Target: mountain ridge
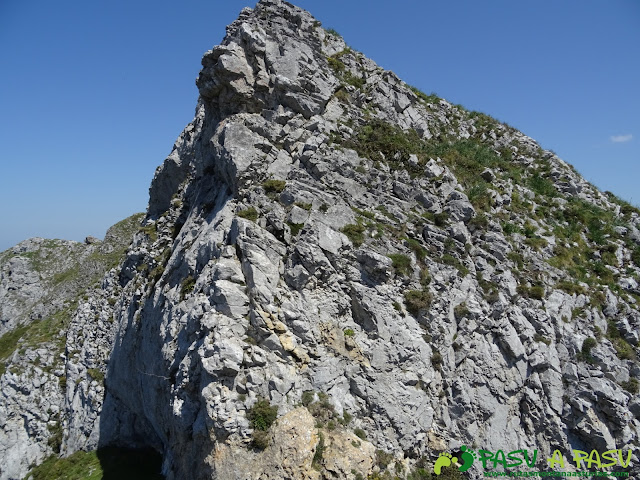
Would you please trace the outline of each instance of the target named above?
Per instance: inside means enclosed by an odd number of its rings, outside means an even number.
[[[555,448],[604,449],[638,444],[637,358],[640,243],[640,216],[633,206],[598,191],[562,160],[513,128],[414,89],[346,45],[341,37],[323,29],[309,13],[280,0],[262,0],[231,24],[221,45],[206,53],[197,83],[200,93],[195,119],[186,127],[152,180],[148,212],[119,269],[109,271],[99,288],[79,303],[65,334],[64,385],[51,385],[65,400],[60,402],[61,453],[115,446],[154,449],[162,454],[166,478],[417,478],[446,451],[456,451],[464,444],[493,450],[537,449],[549,458]],[[0,422],[6,439],[21,427]],[[11,467],[26,473],[27,456]],[[468,474],[483,475],[478,462]]]

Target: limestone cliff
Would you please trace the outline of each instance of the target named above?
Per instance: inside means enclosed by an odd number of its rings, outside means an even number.
[[[39,463],[51,454],[60,452],[64,432],[62,423],[64,417],[67,376],[65,364],[78,353],[65,348],[71,320],[84,301],[102,296],[109,277],[104,274],[111,269],[112,276],[123,259],[134,231],[139,228],[143,215],[138,214],[120,222],[109,229],[103,242],[89,236],[84,243],[36,238],[27,240],[0,254],[0,416],[0,478],[23,478],[29,466]],[[108,358],[111,346],[106,344],[101,362]],[[91,376],[87,376],[84,382],[92,382]],[[92,317],[90,324],[100,320]],[[96,369],[92,374],[99,376]]]
[[[640,324],[640,211],[587,183],[572,167],[522,133],[491,118],[415,90],[356,51],[304,11],[280,0],[263,0],[228,27],[224,41],[203,56],[197,112],[152,180],[148,212],[120,267],[106,274],[100,288],[81,299],[66,331],[63,400],[50,397],[60,408],[63,454],[109,446],[155,449],[163,455],[162,472],[169,479],[241,479],[404,478],[419,466],[432,465],[441,452],[456,452],[462,445],[488,450],[538,449],[540,458],[562,451],[638,447],[638,328]],[[0,478],[13,478],[8,471],[26,473],[29,461],[3,465]],[[483,475],[478,461],[468,474]],[[41,432],[38,445],[46,444],[46,432]]]

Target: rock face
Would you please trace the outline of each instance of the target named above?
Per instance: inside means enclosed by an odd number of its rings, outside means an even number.
[[[0,254],[0,340],[0,479],[23,479],[30,465],[39,463],[51,454],[60,452],[64,434],[65,391],[69,374],[80,352],[64,347],[74,333],[69,327],[72,318],[86,309],[85,301],[102,298],[109,276],[104,273],[119,265],[135,230],[139,228],[142,214],[137,214],[111,227],[102,242],[94,240],[85,244],[61,240],[29,239]],[[85,376],[75,375],[76,389],[82,389],[95,381],[85,372]],[[89,324],[82,327],[80,333],[94,331],[96,324],[109,319],[92,317]],[[101,366],[110,353],[111,342],[103,346]],[[89,336],[82,339],[89,351],[100,349],[101,345],[89,345]],[[100,377],[96,369],[93,374]],[[115,275],[115,268],[109,275]]]
[[[323,29],[308,13],[280,0],[263,0],[232,23],[222,44],[205,54],[197,83],[200,93],[196,114],[153,179],[147,216],[128,249],[124,262],[79,304],[66,330],[65,389],[47,398],[60,407],[61,449],[64,454],[106,446],[151,447],[163,454],[163,472],[168,479],[360,479],[386,470],[402,479],[417,464],[433,464],[440,453],[471,445],[487,450],[537,449],[545,459],[555,450],[637,448],[640,407],[637,358],[639,313],[640,211],[589,184],[567,164],[523,134],[491,118],[419,92],[348,47],[340,37]],[[44,431],[27,441],[40,446],[39,455],[4,466],[0,478],[9,478],[43,456],[48,435]],[[266,398],[279,417],[269,428],[255,420],[255,407]],[[39,283],[26,272],[16,290],[29,298],[42,299]],[[17,293],[3,301],[3,323],[16,326]],[[16,384],[22,382],[5,372],[1,385]],[[23,407],[2,406],[5,418]],[[479,462],[468,472],[483,475]]]

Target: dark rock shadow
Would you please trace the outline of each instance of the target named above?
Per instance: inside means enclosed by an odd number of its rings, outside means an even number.
[[[151,448],[137,449],[129,449],[114,447],[106,447],[98,450],[97,453],[103,472],[103,480],[164,480],[165,477],[161,474],[162,460],[161,454]]]

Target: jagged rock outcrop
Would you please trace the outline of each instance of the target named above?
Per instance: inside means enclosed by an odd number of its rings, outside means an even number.
[[[546,459],[554,450],[638,448],[639,413],[637,348],[639,323],[640,211],[596,189],[559,158],[523,134],[488,117],[418,91],[348,47],[340,37],[323,29],[310,14],[280,0],[263,0],[229,26],[223,44],[206,53],[197,83],[200,93],[196,114],[153,179],[144,227],[136,233],[119,270],[108,273],[100,289],[80,303],[67,332],[62,452],[112,445],[153,448],[163,454],[163,473],[170,479],[362,478],[385,469],[403,479],[418,461],[430,464],[444,451],[456,451],[462,444],[490,450],[538,449]],[[271,426],[256,421],[255,407],[265,399],[277,409],[278,420]],[[478,463],[469,473],[482,475]]]
[[[64,433],[65,394],[70,366],[69,362],[77,358],[78,352],[64,348],[70,337],[69,324],[77,309],[83,310],[83,300],[100,298],[107,280],[103,278],[106,271],[118,266],[135,230],[139,228],[142,215],[138,214],[120,222],[109,229],[103,242],[92,239],[84,243],[60,240],[29,239],[2,253],[0,257],[0,330],[3,334],[0,341],[0,479],[22,479],[30,466],[39,463],[52,454],[60,452]],[[85,372],[85,377],[73,376],[74,387],[80,389],[95,381]],[[84,325],[79,333],[94,331],[97,319],[90,318],[91,325]],[[103,350],[100,365],[107,359],[111,350],[110,343]],[[82,341],[88,348],[97,349],[99,345],[90,346],[86,336]],[[100,376],[95,369],[93,375]]]

